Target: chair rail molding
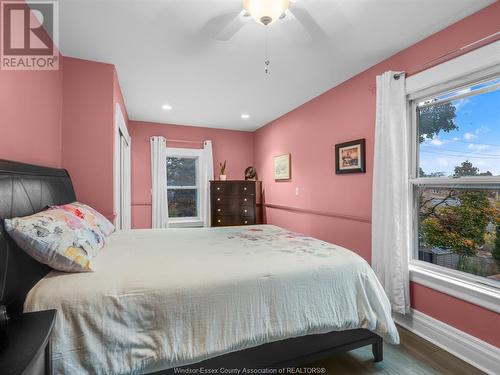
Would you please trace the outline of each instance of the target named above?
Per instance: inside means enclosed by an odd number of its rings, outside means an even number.
[[[364,217],[351,215],[335,212],[324,211],[295,207],[270,203],[266,203],[263,205],[267,208],[283,210],[296,213],[300,213],[314,215],[329,217],[354,221],[366,223],[371,223],[372,219],[369,217]]]

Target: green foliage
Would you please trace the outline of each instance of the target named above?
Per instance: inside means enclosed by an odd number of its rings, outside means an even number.
[[[495,207],[491,209],[494,211],[496,227],[496,236],[493,249],[491,252],[493,257],[500,268],[500,210],[498,206]]]
[[[496,208],[490,206],[487,192],[481,191],[468,190],[459,192],[451,191],[445,199],[452,198],[458,201],[458,204],[445,206],[438,209],[436,204],[424,208],[421,214],[423,238],[428,245],[449,248],[461,255],[465,257],[475,255],[478,248],[484,245],[487,226],[496,216]],[[479,169],[467,160],[459,166],[455,167],[454,172],[454,177],[473,176],[479,175]],[[446,201],[440,200],[438,204],[442,205]]]
[[[492,255],[496,262],[500,265],[500,219],[497,223],[496,228],[496,236],[495,245],[492,252]]]
[[[459,129],[455,123],[456,109],[454,105],[450,103],[446,103],[441,105],[423,107],[418,110],[419,132],[419,141],[422,142],[427,138],[432,138],[440,133],[440,131],[448,132]]]
[[[428,245],[449,248],[463,256],[472,256],[476,254],[478,248],[484,245],[484,239],[488,223],[491,221],[491,214],[490,205],[486,192],[478,191],[464,191],[457,194],[459,204],[452,206],[447,206],[440,209],[438,213],[428,217],[422,221],[422,225],[423,239]]]
[[[168,186],[192,186],[196,185],[196,159],[192,158],[187,158],[167,157],[167,182]]]
[[[461,166],[457,166],[454,168],[454,172],[453,176],[455,177],[472,176],[477,176],[479,172],[479,168],[473,166],[473,164],[467,160],[464,162],[462,162]]]
[[[427,173],[420,167],[419,168],[419,177],[443,177],[447,174],[444,172],[440,172],[442,171]]]
[[[454,169],[454,173],[453,177],[474,176],[492,176],[492,173],[489,171],[481,173],[479,173],[479,168],[473,166],[472,163],[467,160],[460,165],[462,166],[456,166]]]

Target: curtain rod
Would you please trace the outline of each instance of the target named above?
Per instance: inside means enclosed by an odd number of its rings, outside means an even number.
[[[181,143],[199,144],[204,144],[205,141],[196,141],[184,140],[174,139],[166,138],[166,142]]]
[[[471,51],[473,50],[494,42],[500,40],[500,31],[494,33],[473,42],[454,50],[432,59],[427,61],[424,63],[419,65],[415,68],[409,72],[403,72],[397,73],[393,75],[394,79],[398,80],[402,76],[410,76],[420,72],[440,62],[440,61],[457,53],[461,53],[468,50]]]

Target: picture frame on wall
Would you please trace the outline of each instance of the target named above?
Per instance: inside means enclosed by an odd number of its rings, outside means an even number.
[[[336,174],[361,173],[365,173],[366,171],[365,139],[360,139],[338,144],[335,145],[335,164]]]
[[[278,181],[281,180],[289,180],[291,177],[291,170],[290,166],[291,154],[287,154],[279,155],[274,157],[274,179]]]

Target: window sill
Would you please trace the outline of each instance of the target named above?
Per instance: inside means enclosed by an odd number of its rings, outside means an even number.
[[[500,289],[484,284],[470,280],[466,277],[463,278],[453,275],[454,271],[444,270],[440,266],[429,265],[424,262],[418,261],[412,261],[409,267],[410,273],[410,280],[414,282],[449,295],[477,305],[498,313],[500,313]]]
[[[169,222],[169,228],[186,228],[203,227],[204,225],[203,221],[199,220],[182,220],[184,219],[174,220],[170,219]]]

